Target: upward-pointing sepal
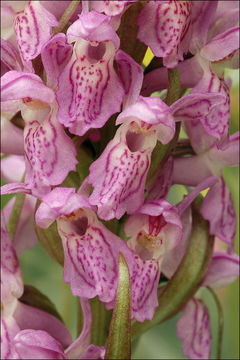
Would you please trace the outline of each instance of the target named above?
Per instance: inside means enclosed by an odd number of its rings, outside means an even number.
[[[56,19],[55,16],[48,11],[41,5],[40,1],[28,1],[23,11],[18,13],[15,19],[15,31],[17,38],[19,50],[21,55],[22,59],[26,62],[35,58],[40,54],[43,45],[50,39],[52,31],[52,27],[60,25]]]
[[[149,1],[143,8],[138,18],[137,22],[139,29],[137,36],[139,40],[143,42],[150,47],[155,56],[159,57],[163,57],[163,63],[165,67],[174,68],[177,64],[179,60],[183,60],[183,53],[188,50],[189,36],[189,32],[191,8],[191,1]]]

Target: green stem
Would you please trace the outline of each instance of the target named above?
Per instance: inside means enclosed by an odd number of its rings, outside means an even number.
[[[111,319],[112,311],[107,311],[105,307],[104,303],[99,300],[98,297],[94,297],[96,298],[90,299],[91,310],[92,314],[91,341],[91,343],[100,346],[105,346],[108,335],[108,332]]]
[[[84,317],[82,309],[80,300],[79,299],[78,297],[77,304],[77,312],[78,316],[77,327],[77,336],[79,336],[83,328],[84,324]]]
[[[184,257],[178,269],[160,294],[158,299],[159,303],[152,320],[141,323],[133,321],[132,328],[132,340],[154,326],[155,326],[167,320],[179,312],[194,294],[199,287],[209,264],[212,255],[214,240],[213,236],[209,237],[209,229],[208,222],[202,218],[199,212],[200,204],[200,195],[195,201],[192,206],[193,212],[193,227],[192,236],[188,247]]]
[[[16,233],[17,228],[19,221],[20,216],[26,195],[21,193],[17,193],[16,196],[15,200],[9,219],[7,227],[7,230],[12,241],[13,241]],[[22,182],[24,182],[25,177],[25,173],[22,179]]]
[[[146,1],[138,1],[131,5],[124,13],[121,19],[121,23],[117,33],[119,35],[121,42],[120,48],[132,57],[137,63],[141,64],[147,49],[147,46],[141,42],[137,38],[137,34],[138,30],[137,21],[138,16],[143,7],[146,3]]]
[[[68,23],[70,19],[74,13],[78,6],[80,1],[78,0],[73,0],[66,9],[63,14],[59,22],[59,26],[58,27],[54,29],[53,33],[56,34],[62,31]]]
[[[223,310],[220,302],[216,294],[211,287],[207,287],[207,288],[211,294],[217,306],[218,312],[218,330],[217,349],[217,354],[216,359],[220,360],[221,358],[221,348],[223,335],[224,321]]]
[[[181,97],[181,93],[180,78],[178,68],[173,68],[175,69],[168,69],[168,84],[169,82],[168,88],[166,100],[167,105],[169,106],[171,105],[177,100]]]
[[[167,160],[172,151],[174,150],[178,140],[180,132],[181,124],[180,122],[176,122],[176,128],[175,133],[173,138],[168,144],[164,145],[158,142],[152,153],[150,169],[149,169],[147,177],[147,183],[146,188],[149,189],[153,184],[158,175],[159,172]],[[168,106],[169,106],[181,97],[181,93],[180,78],[178,68],[173,69],[168,69],[168,76],[169,84],[167,92],[166,102]]]

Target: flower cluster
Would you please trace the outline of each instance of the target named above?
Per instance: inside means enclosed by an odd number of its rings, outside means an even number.
[[[238,22],[239,11],[237,2],[212,1],[30,1],[2,1],[1,76],[2,136],[1,140],[2,164],[2,177],[8,183],[1,187],[2,194],[17,194],[2,211],[1,266],[2,278],[1,359],[82,359],[104,359],[107,344],[92,343],[92,312],[89,300],[95,298],[106,306],[105,314],[114,309],[114,317],[119,316],[116,308],[119,278],[119,255],[123,255],[127,266],[130,282],[130,318],[132,322],[132,334],[146,324],[154,324],[161,307],[161,299],[169,297],[167,302],[173,304],[172,315],[184,310],[177,324],[177,335],[182,341],[183,354],[192,359],[206,359],[210,358],[211,338],[209,314],[206,306],[196,293],[199,287],[213,287],[224,286],[237,278],[239,271],[239,257],[233,252],[236,223],[232,197],[221,172],[225,166],[236,166],[238,162],[239,132],[229,136],[230,114],[230,79],[224,79],[224,68],[238,68],[239,29]],[[83,329],[74,341],[59,317],[34,302],[36,289],[24,286],[18,258],[27,249],[34,246],[39,240],[50,256],[63,265],[63,278],[66,283],[70,283],[72,294],[79,297],[84,321]],[[188,260],[196,270],[201,257],[205,251],[196,279],[181,278],[177,285],[186,293],[170,290]],[[171,204],[168,195],[173,184],[183,184],[189,192],[180,203]],[[199,235],[207,238],[205,249],[194,253],[191,248]],[[145,68],[142,62],[148,47],[155,57]],[[213,238],[226,244],[223,250],[213,249]],[[200,195],[204,189],[209,189],[205,198]],[[183,283],[188,282],[190,287],[185,291]],[[183,298],[174,302],[173,296]]]

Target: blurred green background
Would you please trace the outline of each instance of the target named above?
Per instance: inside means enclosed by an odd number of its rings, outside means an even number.
[[[29,250],[24,253],[20,260],[23,272],[24,282],[29,285],[33,285],[49,297],[56,306],[73,336],[76,337],[76,325],[77,299],[72,296],[69,286],[63,283],[62,272],[62,268],[48,257],[38,243],[34,248]],[[181,343],[176,334],[176,322],[179,317],[179,315],[169,321],[158,326],[144,334],[133,346],[133,359],[184,359],[181,349]],[[237,281],[224,289],[217,290],[224,312],[224,332],[222,350],[222,359],[239,359],[239,282]],[[238,130],[239,109],[238,90],[238,85],[239,74],[237,70],[227,72],[232,76],[233,84],[231,91],[232,112],[231,117],[231,127],[230,132],[232,133]],[[218,322],[216,306],[211,295],[207,290],[202,290],[201,294],[204,298],[208,307],[211,319],[212,337],[212,353],[211,358],[215,360],[216,348],[216,339]],[[237,215],[237,220],[239,217],[239,173],[238,168],[229,168],[224,168],[224,177],[231,190]],[[171,191],[171,196],[175,201],[183,196],[184,189],[176,185]],[[239,237],[236,237],[236,251],[239,255]],[[237,231],[237,235],[239,232],[239,222],[238,220]],[[4,198],[3,204],[8,199]]]

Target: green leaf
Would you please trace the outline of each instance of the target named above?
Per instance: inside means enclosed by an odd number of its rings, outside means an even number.
[[[64,180],[61,185],[63,187],[72,187],[78,190],[80,186],[84,179],[88,176],[89,172],[89,168],[92,162],[93,162],[93,158],[87,148],[82,145],[82,146],[78,148],[77,153],[77,157],[78,163],[76,166],[76,171],[70,171],[68,175]]]
[[[107,344],[106,349],[105,359],[131,359],[131,300],[130,279],[128,267],[124,258],[120,252],[119,257],[119,273],[117,294],[116,301],[111,322],[108,340]]]
[[[223,339],[224,318],[223,309],[221,303],[218,298],[218,297],[215,292],[211,287],[207,287],[207,288],[211,294],[215,302],[216,307],[218,311],[218,331],[217,346],[217,350],[216,359],[221,359],[221,350]]]
[[[63,187],[71,187],[76,189],[76,191],[79,187],[80,183],[80,178],[78,173],[74,171],[70,171],[69,173],[60,186]]]
[[[28,285],[24,285],[24,293],[20,299],[19,300],[23,303],[30,306],[35,307],[48,313],[54,316],[63,322],[63,321],[56,308],[54,304],[50,301],[48,297],[41,293],[39,290],[32,286]]]
[[[41,244],[43,248],[49,256],[63,266],[64,264],[64,254],[61,237],[60,238],[57,228],[56,220],[54,223],[50,225],[47,229],[43,229],[39,227],[35,224],[35,228],[38,239]]]
[[[7,229],[11,240],[15,240],[14,239],[18,225],[21,213],[24,203],[25,197],[26,195],[21,193],[17,193],[19,194],[16,194],[15,201],[10,215],[8,224]]]
[[[77,154],[77,158],[78,162],[77,167],[77,172],[79,176],[80,180],[80,182],[79,186],[83,181],[89,174],[89,168],[92,162],[93,162],[93,158],[88,150],[83,146],[82,146],[78,149]]]
[[[17,193],[15,197],[15,201],[10,215],[7,227],[7,230],[12,241],[13,241],[15,236],[21,213],[24,203],[25,197],[26,195],[21,193]],[[24,182],[25,178],[25,172],[22,178],[22,182]]]
[[[149,329],[167,320],[179,312],[188,301],[192,297],[199,287],[201,282],[204,277],[212,255],[214,241],[214,237],[209,235],[209,229],[208,222],[200,215],[199,210],[201,202],[200,197],[195,200],[192,207],[193,213],[193,227],[192,236],[186,253],[178,269],[159,295],[159,304],[152,320],[141,323],[133,320],[132,327],[132,339],[134,339]]]
[[[181,123],[177,121],[175,133],[173,139],[169,143],[164,145],[160,142],[157,143],[152,153],[151,158],[151,163],[150,168],[147,175],[146,189],[149,190],[154,183],[158,175],[171,153],[175,148],[178,140],[181,127]],[[169,83],[166,100],[167,105],[171,106],[170,105],[180,98],[181,94],[180,78],[178,68],[168,69],[168,77]]]

